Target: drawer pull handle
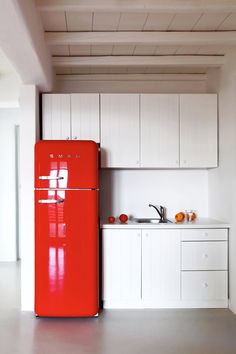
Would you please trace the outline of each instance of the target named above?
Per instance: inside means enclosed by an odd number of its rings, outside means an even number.
[[[203,254],[203,258],[207,259],[208,258],[208,254]]]
[[[203,286],[205,287],[203,288],[208,288],[208,283],[206,282],[204,282]]]
[[[205,231],[204,236],[207,237],[208,235],[207,231],[206,233]]]

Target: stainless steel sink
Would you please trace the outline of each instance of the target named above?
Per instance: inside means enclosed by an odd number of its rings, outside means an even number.
[[[156,218],[136,218],[135,217],[134,222],[145,224],[145,223],[150,224],[150,223],[153,224],[165,223],[169,223],[170,222],[171,224],[171,221],[168,220],[162,221],[160,219]]]

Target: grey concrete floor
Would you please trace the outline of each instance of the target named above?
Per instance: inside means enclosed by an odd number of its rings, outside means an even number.
[[[32,313],[21,312],[19,306],[19,266],[11,263],[0,263],[0,354],[83,354],[134,354],[221,354],[236,354],[236,317],[228,310],[220,309],[200,310],[104,310],[98,319],[36,319]]]

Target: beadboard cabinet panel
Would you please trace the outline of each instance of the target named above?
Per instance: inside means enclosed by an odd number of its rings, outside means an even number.
[[[227,276],[227,271],[191,271],[189,272],[182,272],[182,300],[185,301],[185,300],[189,301],[193,300],[197,301],[202,300],[208,301],[219,300],[226,300],[228,296],[227,295],[228,282],[227,281],[228,277]]]
[[[99,94],[71,94],[71,113],[72,135],[72,140],[92,140],[98,143],[100,142],[100,137],[99,130],[100,132],[99,121]]]
[[[101,99],[101,167],[126,168],[136,168],[140,166],[139,157],[139,94],[102,94]]]
[[[156,301],[165,302],[171,300],[180,300],[180,288],[181,280],[180,265],[181,261],[180,256],[180,231],[176,230],[156,230],[144,229],[142,232],[142,297],[144,301]]]
[[[181,94],[180,97],[180,167],[187,168],[206,168],[217,167],[218,160],[217,155],[217,94]]]
[[[198,241],[194,242],[182,242],[182,270],[227,270],[228,266],[227,252],[228,252],[227,248],[228,246],[227,241],[213,241],[205,242],[207,241],[201,242]]]
[[[140,115],[141,119],[141,167],[152,168],[150,167],[173,168],[179,167],[179,95],[175,94],[141,94],[141,101],[140,103],[141,111]]]
[[[43,126],[43,140],[69,140],[71,137],[71,130],[70,107],[70,94],[43,94],[42,99],[42,104]]]
[[[128,301],[132,300],[135,301],[141,299],[141,230],[104,230],[103,235],[103,281],[103,300],[108,301]]]

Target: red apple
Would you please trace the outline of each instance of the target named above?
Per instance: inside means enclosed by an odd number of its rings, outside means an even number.
[[[113,224],[115,221],[115,217],[113,216],[109,216],[108,219],[108,223]]]
[[[127,222],[128,218],[129,217],[125,214],[121,214],[119,217],[120,222],[123,223]]]

